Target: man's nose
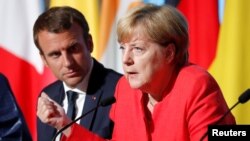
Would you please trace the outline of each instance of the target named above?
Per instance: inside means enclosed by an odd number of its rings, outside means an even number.
[[[64,53],[63,56],[63,58],[64,66],[69,67],[71,64],[72,66],[73,60],[73,56],[72,55],[68,53]]]

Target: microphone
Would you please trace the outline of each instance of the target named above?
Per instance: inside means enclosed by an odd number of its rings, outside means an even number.
[[[79,120],[95,110],[101,106],[104,107],[112,104],[116,102],[116,99],[113,97],[109,97],[101,101],[98,105],[87,112],[83,114],[79,117],[75,119],[68,124],[66,125],[57,132],[53,138],[52,141],[55,141],[56,137],[66,129],[71,126],[71,125],[75,123]]]
[[[226,116],[226,115],[230,113],[232,109],[238,105],[239,103],[243,104],[249,100],[250,98],[250,89],[248,89],[240,95],[238,99],[238,102],[233,105],[220,119],[216,122],[213,124],[215,125],[222,121]],[[206,136],[208,135],[208,131],[201,137],[200,141],[203,141]]]

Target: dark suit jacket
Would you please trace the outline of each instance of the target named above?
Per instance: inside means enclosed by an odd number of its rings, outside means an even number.
[[[94,60],[93,70],[92,71],[89,80],[85,102],[83,110],[83,114],[85,113],[99,104],[99,102],[108,97],[113,96],[116,84],[121,75],[113,70],[107,69],[101,64]],[[93,132],[96,133],[102,137],[109,139],[111,137],[113,129],[113,123],[109,117],[109,111],[111,106],[104,107],[99,107],[96,111],[92,112],[80,120],[80,125],[81,125]],[[42,90],[45,92],[55,101],[61,105],[65,96],[64,89],[62,81],[58,80]],[[38,137],[38,141],[51,141],[57,130],[48,125],[41,122],[38,117],[37,123]]]
[[[7,79],[4,75],[0,73],[0,121],[0,140],[3,141],[30,141],[32,140],[23,116],[21,111],[19,107],[16,102],[15,98],[12,92],[11,88]]]

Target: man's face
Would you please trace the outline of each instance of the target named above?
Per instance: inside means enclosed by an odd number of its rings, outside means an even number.
[[[85,41],[83,37],[82,28],[77,24],[73,24],[71,28],[61,33],[54,33],[46,31],[47,30],[42,31],[38,34],[38,38],[41,49],[44,53],[40,55],[45,65],[49,67],[53,73],[58,79],[63,81],[70,87],[76,87],[76,85],[82,81],[88,72],[90,68],[91,64],[91,53],[93,49],[92,39],[91,36]]]

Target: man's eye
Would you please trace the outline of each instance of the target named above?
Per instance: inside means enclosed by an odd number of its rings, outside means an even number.
[[[59,52],[54,52],[48,55],[50,56],[48,57],[57,58],[62,54]]]
[[[69,50],[71,52],[78,52],[80,49],[80,47],[76,45],[72,46],[71,46]]]

